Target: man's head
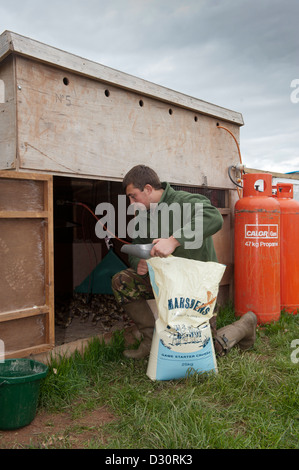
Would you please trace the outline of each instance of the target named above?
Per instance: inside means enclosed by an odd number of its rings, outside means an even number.
[[[133,186],[142,192],[146,184],[150,184],[154,189],[160,189],[162,188],[160,180],[156,172],[150,168],[144,165],[136,165],[126,174],[123,180],[123,187],[125,191],[128,185],[133,184]]]
[[[130,170],[125,176],[123,180],[123,187],[126,193],[130,200],[130,203],[141,203],[148,209],[151,203],[159,202],[161,195],[163,191],[161,183],[159,178],[155,171],[148,167],[144,165],[137,165]]]

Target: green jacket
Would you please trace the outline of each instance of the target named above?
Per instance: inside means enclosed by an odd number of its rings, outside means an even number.
[[[221,229],[223,222],[220,212],[213,206],[208,198],[199,194],[194,194],[184,191],[175,191],[168,183],[164,182],[162,186],[164,190],[162,197],[157,206],[156,210],[161,210],[164,206],[169,208],[172,203],[176,208],[181,207],[180,216],[181,218],[179,226],[184,228],[178,230],[178,217],[173,217],[173,211],[168,211],[169,217],[167,227],[165,223],[161,225],[161,216],[157,221],[155,226],[156,232],[152,234],[153,225],[150,224],[153,219],[150,210],[142,211],[143,215],[138,214],[138,218],[146,224],[146,229],[142,232],[142,237],[138,235],[138,230],[136,230],[137,235],[133,238],[132,243],[143,244],[151,243],[156,238],[167,238],[172,235],[180,242],[180,246],[175,249],[172,255],[180,257],[204,261],[217,261],[212,236]],[[195,236],[195,231],[199,226],[203,229],[201,233],[202,241],[201,246],[194,248],[186,248],[186,244],[192,240],[190,237],[191,231]],[[139,260],[136,256],[129,256],[130,266],[136,270]],[[201,203],[202,210],[200,214],[195,210],[197,203]],[[186,227],[189,222],[189,232]],[[187,212],[187,205],[190,212]],[[165,237],[165,228],[167,232]]]

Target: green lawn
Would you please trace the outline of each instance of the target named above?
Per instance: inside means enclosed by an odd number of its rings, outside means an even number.
[[[299,440],[299,395],[298,391],[299,365],[299,316],[283,314],[278,322],[257,328],[257,338],[253,350],[241,353],[236,347],[225,357],[217,358],[218,374],[195,374],[184,379],[169,381],[152,381],[146,376],[147,360],[136,361],[123,359],[124,339],[123,332],[117,332],[110,343],[106,344],[97,339],[93,339],[83,355],[76,353],[70,358],[63,358],[60,362],[52,361],[47,378],[42,382],[39,408],[50,412],[70,409],[75,416],[105,405],[116,418],[99,430],[106,435],[105,449],[297,449]],[[218,318],[218,328],[234,320],[232,308],[221,309]],[[103,448],[102,440],[94,438],[87,447]],[[60,439],[59,447],[68,447],[68,442]]]

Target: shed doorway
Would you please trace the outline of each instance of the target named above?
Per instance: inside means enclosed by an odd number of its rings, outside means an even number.
[[[125,328],[130,322],[121,307],[116,303],[111,288],[111,276],[116,272],[128,266],[127,256],[119,252],[122,244],[117,238],[98,238],[95,232],[97,221],[94,214],[98,204],[105,202],[113,205],[116,215],[118,208],[118,196],[123,194],[121,182],[53,176],[54,222],[54,268],[55,302],[55,346]]]

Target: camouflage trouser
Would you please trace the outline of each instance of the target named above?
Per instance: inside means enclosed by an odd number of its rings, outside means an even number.
[[[154,296],[151,285],[149,275],[143,276],[138,275],[136,271],[131,268],[129,268],[114,275],[112,279],[112,289],[116,299],[120,304],[126,304],[135,300],[142,299],[150,300],[154,298]]]
[[[122,305],[129,303],[135,300],[144,299],[148,300],[154,298],[152,287],[150,281],[149,275],[143,276],[138,275],[134,269],[129,268],[114,275],[112,279],[112,289],[116,299]],[[217,355],[224,355],[223,348],[216,339],[217,334],[216,325],[216,315],[215,313],[209,321],[214,342],[215,351]]]

